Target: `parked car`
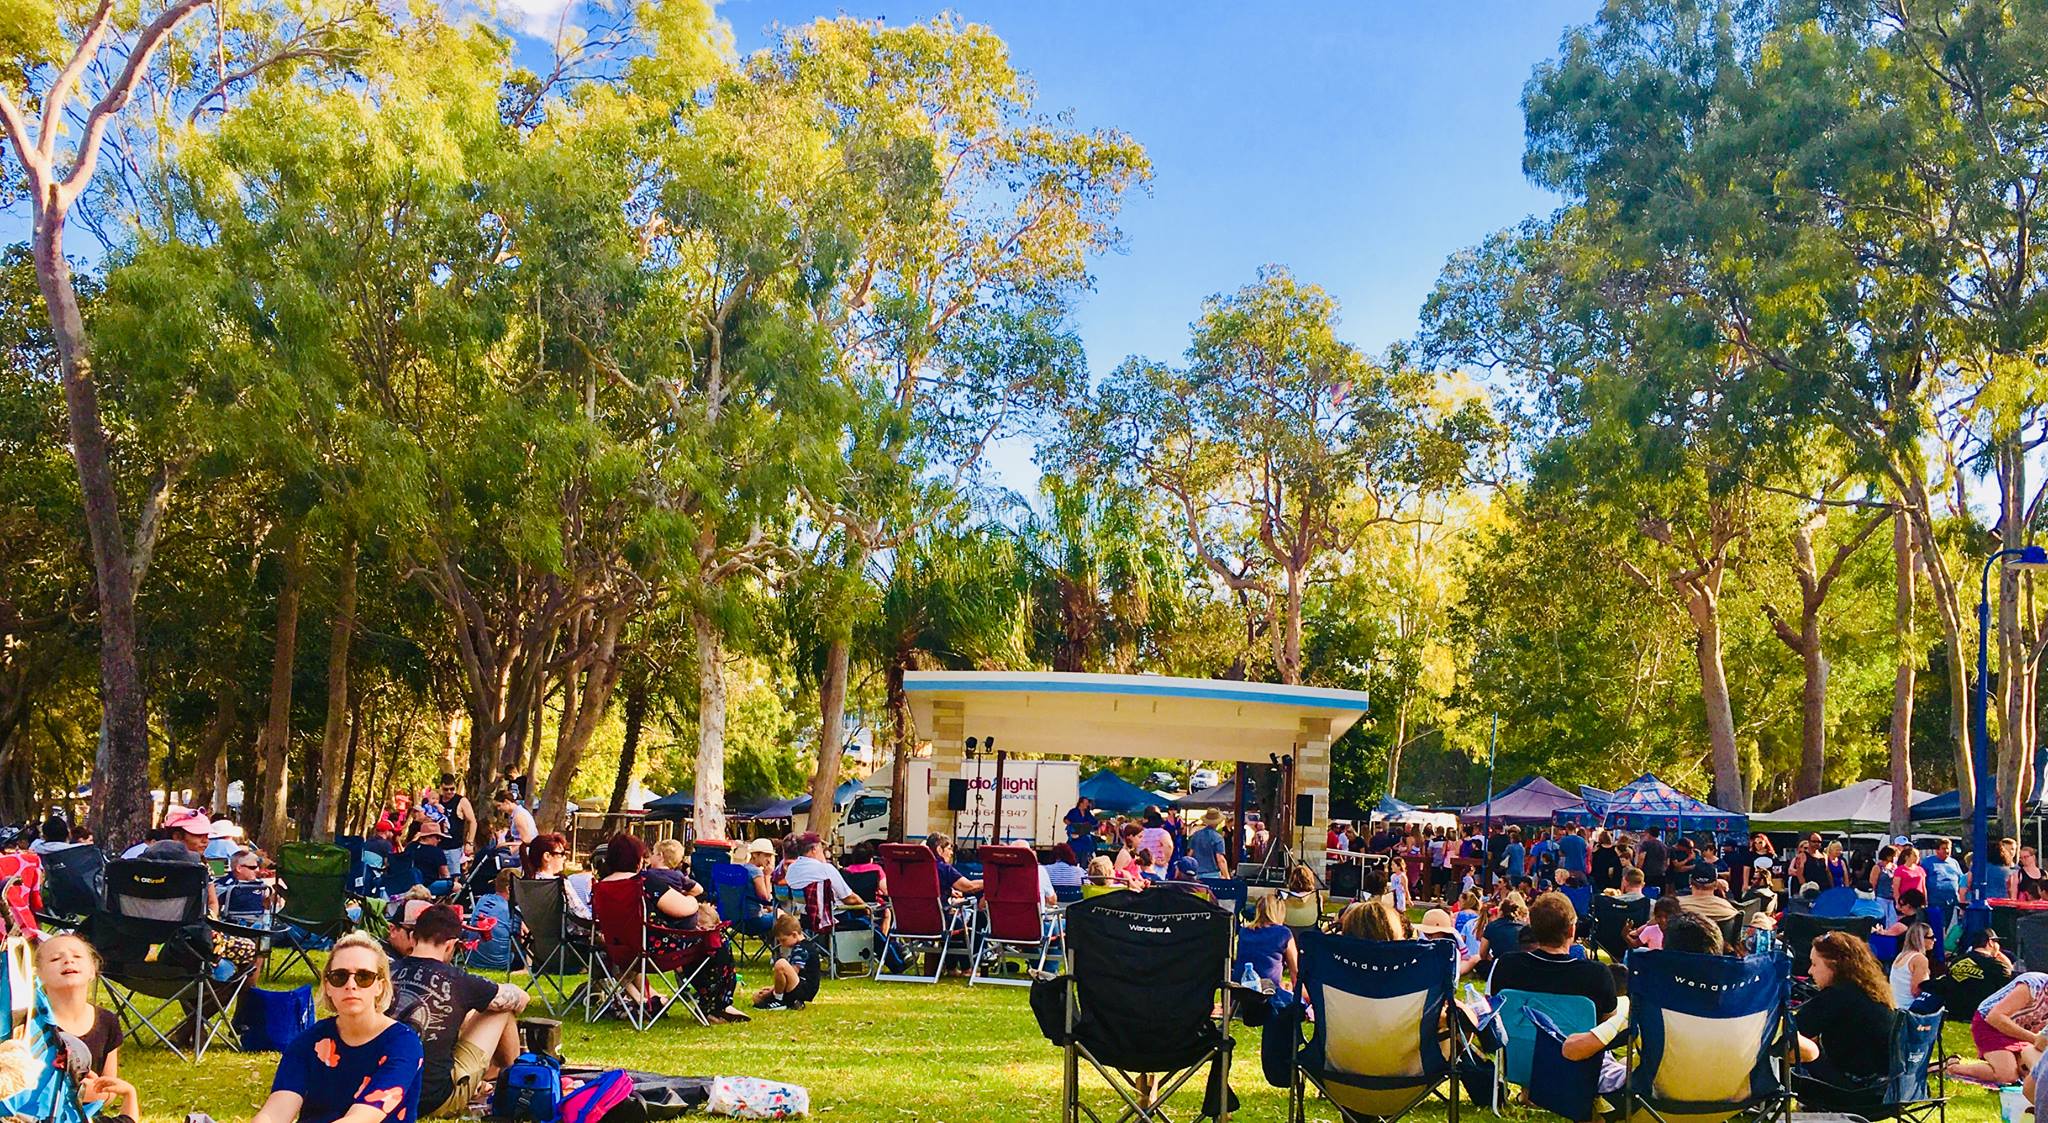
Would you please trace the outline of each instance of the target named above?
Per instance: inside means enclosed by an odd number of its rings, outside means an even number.
[[[1191,792],[1198,792],[1219,786],[1220,780],[1218,772],[1213,769],[1204,768],[1196,770],[1191,774],[1188,786]]]
[[[1156,770],[1149,774],[1144,784],[1146,788],[1158,791],[1179,791],[1181,786],[1179,779],[1173,773],[1163,770]]]

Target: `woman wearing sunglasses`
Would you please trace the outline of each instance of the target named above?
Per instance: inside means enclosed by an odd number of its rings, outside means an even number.
[[[388,957],[374,939],[362,933],[351,933],[336,941],[322,976],[321,1005],[333,1015],[317,1022],[282,1053],[269,1097],[254,1118],[256,1123],[409,1123],[417,1119],[423,1057],[422,1042],[411,1026],[387,1016],[394,995]]]

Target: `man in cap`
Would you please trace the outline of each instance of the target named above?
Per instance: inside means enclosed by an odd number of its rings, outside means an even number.
[[[1696,863],[1690,875],[1690,892],[1677,900],[1681,909],[1697,914],[1712,922],[1718,924],[1739,915],[1740,910],[1717,892],[1719,883],[1718,871],[1704,863]]]
[[[413,841],[405,848],[405,856],[410,859],[420,880],[436,897],[448,891],[452,877],[449,869],[447,852],[444,848],[447,832],[438,816],[428,815],[423,817],[416,830]]]

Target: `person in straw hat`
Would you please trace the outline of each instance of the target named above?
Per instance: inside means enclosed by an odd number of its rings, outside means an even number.
[[[1201,827],[1189,836],[1187,856],[1193,859],[1199,876],[1216,876],[1226,878],[1230,876],[1226,843],[1220,829],[1224,823],[1223,814],[1212,807],[1203,814]]]

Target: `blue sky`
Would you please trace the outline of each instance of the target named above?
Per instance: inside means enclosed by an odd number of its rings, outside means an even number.
[[[719,7],[744,52],[767,45],[775,29],[841,13],[907,23],[947,11],[992,28],[1010,44],[1014,64],[1035,81],[1041,110],[1071,110],[1078,125],[1122,127],[1147,147],[1156,172],[1150,195],[1131,200],[1122,219],[1126,249],[1096,262],[1096,284],[1076,315],[1093,371],[1100,375],[1131,354],[1177,359],[1202,298],[1249,282],[1262,264],[1279,263],[1331,290],[1344,307],[1344,335],[1374,352],[1414,332],[1418,309],[1447,255],[1556,202],[1522,177],[1520,92],[1534,65],[1553,54],[1563,30],[1594,15],[1596,0],[1434,3],[1351,0],[1316,3],[964,2],[729,0]],[[1029,491],[1036,480],[1025,449],[1011,448],[996,462],[1008,485]]]

